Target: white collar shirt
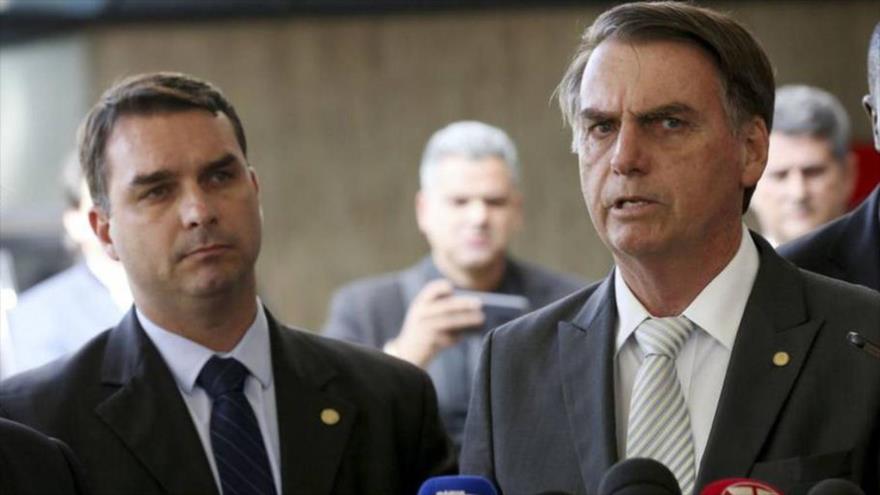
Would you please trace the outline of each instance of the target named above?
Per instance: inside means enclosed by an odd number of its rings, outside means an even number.
[[[698,326],[685,343],[676,360],[676,368],[690,415],[694,444],[695,466],[699,469],[711,429],[736,336],[759,266],[758,250],[744,224],[742,239],[736,254],[724,269],[699,293],[682,314]],[[651,316],[625,283],[618,268],[614,270],[614,282],[617,316],[615,332],[615,402],[617,426],[617,442],[620,459],[625,457],[627,428],[631,396],[636,374],[643,359],[643,354],[633,334],[640,323]]]
[[[279,463],[280,453],[276,404],[271,358],[268,321],[259,299],[254,320],[237,345],[229,353],[218,353],[193,341],[158,326],[137,309],[138,320],[170,369],[196,428],[218,488],[222,494],[219,475],[210,440],[210,422],[212,403],[206,391],[195,383],[205,363],[214,355],[224,358],[236,358],[251,372],[245,381],[244,392],[255,414],[265,444],[277,493],[282,493]]]

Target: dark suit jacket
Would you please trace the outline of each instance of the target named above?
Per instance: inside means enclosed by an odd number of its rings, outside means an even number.
[[[801,268],[842,280],[880,290],[880,217],[880,186],[878,186],[860,206],[848,214],[806,235],[779,247],[778,252]]]
[[[762,238],[755,236],[760,254],[760,267],[743,315],[696,486],[697,492],[708,482],[727,477],[748,476],[770,482],[789,495],[804,494],[815,482],[832,477],[850,478],[862,484],[867,493],[878,494],[880,435],[880,361],[847,343],[845,335],[855,329],[876,341],[880,335],[880,293],[801,270],[780,258]],[[616,313],[612,275],[599,283],[493,331],[487,338],[467,423],[461,461],[461,472],[479,474],[495,480],[506,494],[527,494],[550,490],[593,495],[604,473],[618,460],[614,400],[614,340]],[[771,357],[780,350],[790,354],[787,366],[773,366]]]
[[[334,295],[323,335],[379,348],[398,335],[411,301],[427,283],[442,277],[429,256],[403,271],[355,281],[342,288]],[[477,366],[482,338],[490,328],[469,332],[455,345],[439,353],[427,367],[438,394],[441,418],[456,447],[460,446],[474,375]],[[550,272],[536,266],[507,259],[507,267],[498,292],[525,296],[533,310],[560,298],[586,285],[582,280]]]
[[[366,349],[279,326],[269,316],[271,348],[279,430],[282,489],[285,494],[413,493],[426,477],[454,470],[454,458],[437,416],[435,395],[428,376],[411,365]],[[170,370],[139,324],[133,309],[118,326],[100,335],[67,360],[57,361],[0,383],[0,407],[7,416],[67,442],[84,464],[88,481],[96,494],[218,493],[200,440]],[[342,418],[335,426],[322,423],[321,412],[326,408],[336,409]]]
[[[77,495],[86,493],[85,483],[79,464],[68,447],[58,440],[47,437],[24,425],[0,418],[0,493],[12,495],[51,494]]]

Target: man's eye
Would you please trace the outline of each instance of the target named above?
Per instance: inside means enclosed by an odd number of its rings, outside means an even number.
[[[673,117],[666,117],[661,120],[661,124],[664,129],[671,130],[676,130],[684,127],[685,123],[680,119]]]
[[[592,134],[604,135],[610,133],[615,129],[612,123],[607,121],[603,122],[598,122],[589,126],[588,130]]]
[[[212,182],[217,183],[221,183],[230,180],[234,175],[227,171],[216,171],[211,174],[209,178]]]
[[[141,198],[146,199],[153,200],[160,199],[168,195],[170,187],[166,185],[159,185],[161,186],[156,186],[149,189],[142,194]]]

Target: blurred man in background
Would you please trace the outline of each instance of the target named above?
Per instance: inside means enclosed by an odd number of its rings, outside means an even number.
[[[480,122],[464,121],[451,124],[437,131],[430,139],[423,154],[420,170],[421,190],[417,193],[415,204],[418,225],[430,245],[431,254],[403,271],[356,281],[339,290],[333,299],[324,331],[326,335],[368,345],[427,369],[437,388],[441,417],[454,442],[459,446],[469,400],[472,376],[476,369],[480,342],[485,331],[525,311],[540,307],[584,285],[576,279],[549,272],[536,266],[513,260],[508,253],[509,244],[522,224],[522,195],[519,190],[519,164],[515,145],[503,130]],[[508,301],[519,307],[499,308]],[[460,290],[472,291],[464,296]]]
[[[77,258],[76,264],[29,289],[21,294],[15,307],[9,314],[9,341],[12,351],[8,357],[12,360],[4,374],[12,374],[36,367],[77,349],[97,334],[116,324],[133,302],[123,267],[116,261],[107,256],[89,225],[88,213],[92,206],[92,201],[77,158],[72,153],[62,169],[62,181],[67,207],[62,218],[66,239]]]
[[[777,91],[774,114],[774,125],[771,133],[767,167],[757,187],[752,202],[752,208],[758,219],[763,235],[775,246],[792,240],[845,213],[847,204],[855,185],[857,171],[855,154],[850,149],[850,123],[846,111],[835,97],[822,89],[801,85],[780,87]]]
[[[866,286],[875,290],[880,290],[880,184],[853,212],[780,248],[778,252],[802,268],[846,281]],[[869,42],[867,63],[869,94],[864,96],[863,103],[871,121],[875,148],[880,153],[880,85],[880,23],[877,23]]]

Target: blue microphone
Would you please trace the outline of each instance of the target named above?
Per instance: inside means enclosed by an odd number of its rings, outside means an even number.
[[[430,478],[423,483],[418,491],[418,495],[497,495],[497,492],[492,483],[485,478],[480,476],[466,475],[457,475],[453,476],[442,476]]]

